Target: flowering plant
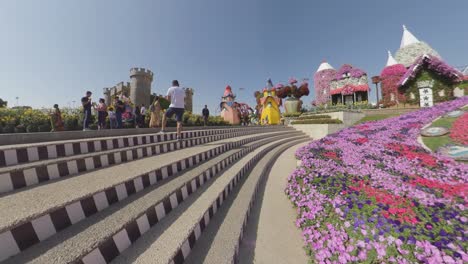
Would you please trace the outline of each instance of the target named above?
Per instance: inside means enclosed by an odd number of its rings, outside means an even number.
[[[298,82],[294,77],[290,77],[292,78],[289,78],[289,84],[285,86],[284,87],[281,83],[277,88],[276,93],[278,97],[283,99],[287,97],[294,97],[298,99],[309,94],[308,82],[305,81],[304,80],[298,88],[296,84]]]
[[[464,145],[468,145],[468,132],[467,134],[468,128],[468,113],[465,113],[454,122],[453,125],[450,130],[450,136],[454,141]]]
[[[468,165],[428,152],[418,144],[417,139],[422,127],[438,117],[468,103],[468,96],[459,99],[385,120],[364,123],[341,131],[309,144],[296,152],[296,156],[301,160],[301,165],[289,177],[285,192],[297,208],[298,216],[296,225],[302,229],[303,239],[314,263],[344,263],[355,262],[380,263],[466,263],[468,259],[466,244],[466,227],[468,220],[466,213],[468,201]]]
[[[339,80],[342,79],[349,77],[355,78],[359,78],[364,75],[366,75],[366,74],[363,70],[356,68],[349,64],[344,64],[344,65],[340,67],[336,74],[335,79]]]

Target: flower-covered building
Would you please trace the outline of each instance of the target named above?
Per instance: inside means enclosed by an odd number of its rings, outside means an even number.
[[[225,89],[224,93],[222,97],[222,102],[220,103],[221,113],[221,117],[227,122],[231,124],[237,125],[241,123],[240,113],[236,106],[238,105],[235,101],[236,97],[232,91],[232,88],[228,85]]]
[[[353,104],[356,102],[368,101],[368,97],[369,89],[367,73],[360,69],[356,68],[349,64],[345,64],[336,72],[335,77],[330,83],[330,92],[332,104]]]
[[[403,25],[403,33],[400,48],[396,53],[395,59],[389,51],[387,63],[380,76],[383,98],[381,102],[386,106],[390,106],[402,103],[416,104],[424,107],[434,105],[432,103],[450,100],[458,96],[462,96],[464,92],[460,93],[457,89],[458,84],[463,80],[463,74],[453,67],[444,62],[440,55],[426,43],[419,40]]]

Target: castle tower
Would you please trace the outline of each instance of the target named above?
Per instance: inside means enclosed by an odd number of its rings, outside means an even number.
[[[386,67],[398,64],[398,63],[393,57],[390,51],[388,51],[388,57]]]
[[[322,105],[325,104],[331,100],[330,87],[330,82],[334,79],[336,75],[336,71],[329,63],[324,60],[319,67],[314,75],[315,100],[318,105]]]
[[[131,80],[130,85],[130,98],[132,102],[136,105],[140,105],[144,104],[146,106],[150,105],[151,89],[151,84],[153,80],[153,72],[147,69],[141,68],[130,68],[130,76]]]
[[[193,89],[191,88],[184,88],[185,92],[185,111],[192,112],[193,114]]]
[[[437,51],[435,50],[426,43],[418,39],[409,31],[405,25],[403,25],[403,33],[401,41],[400,48],[395,54],[395,58],[397,62],[403,64],[406,68],[412,65],[416,59],[425,54],[429,54],[438,58],[441,58]]]

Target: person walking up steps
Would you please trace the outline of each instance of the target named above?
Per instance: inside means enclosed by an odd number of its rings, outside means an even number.
[[[91,118],[91,110],[92,106],[91,97],[92,93],[89,91],[87,91],[85,97],[82,97],[81,102],[82,102],[84,118],[83,116],[83,131],[87,131],[91,129],[89,129],[89,125]]]
[[[204,126],[206,126],[208,122],[209,115],[209,111],[207,107],[207,105],[205,105],[204,109],[202,111],[203,118],[204,122]]]
[[[158,133],[162,134],[165,133],[165,129],[167,120],[167,118],[171,118],[174,114],[176,115],[177,127],[177,140],[181,140],[182,122],[182,117],[183,117],[185,102],[184,104],[185,96],[185,91],[179,86],[179,82],[176,80],[172,81],[172,86],[168,89],[166,98],[172,103],[170,105],[163,117],[162,124],[162,130]]]

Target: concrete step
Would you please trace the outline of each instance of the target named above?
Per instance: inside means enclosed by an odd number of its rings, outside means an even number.
[[[69,263],[82,259],[80,263],[107,263],[127,245],[129,241],[134,242],[137,237],[159,222],[175,208],[213,178],[237,160],[266,143],[288,136],[284,134],[274,136],[252,142],[227,151],[195,167],[180,173],[175,177],[165,179],[153,186],[130,198],[96,214],[40,243],[30,248],[13,258],[9,259],[6,263]]]
[[[175,209],[173,213],[144,235],[112,262],[116,263],[183,263],[189,254],[195,243],[199,238],[225,200],[232,194],[235,187],[248,175],[250,170],[261,159],[269,160],[270,152],[277,146],[299,139],[305,139],[305,136],[299,135],[265,144],[240,160],[227,170],[209,186],[202,187],[199,197],[190,197],[186,203]]]
[[[0,246],[1,252],[10,252],[7,254],[16,254],[70,226],[75,224],[86,218],[91,216],[113,204],[121,201],[129,196],[141,191],[150,186],[187,168],[193,167],[203,161],[249,142],[276,135],[287,135],[295,132],[287,131],[277,131],[253,135],[243,136],[181,150],[166,153],[155,157],[151,157],[83,174],[78,177],[71,177],[66,180],[38,186],[22,192],[17,192],[0,198],[0,209],[2,213],[0,217]]]
[[[231,131],[220,130],[215,132],[225,132],[222,134],[204,135],[204,132],[208,134],[213,132],[206,131],[201,131],[187,132],[187,137],[179,142],[172,140],[175,134],[168,134],[164,137],[154,136],[154,139],[159,143],[144,143],[153,141],[139,140],[135,140],[136,145],[128,147],[121,147],[105,151],[94,148],[92,152],[65,157],[32,162],[0,168],[0,193],[12,191],[67,176],[77,175],[81,173],[118,164],[145,157],[153,156],[173,150],[202,144],[222,139],[261,132],[285,130],[283,128],[266,130],[257,128],[252,130],[240,129],[234,129]],[[130,141],[115,140],[125,145]],[[158,142],[159,138],[163,142]]]
[[[57,133],[53,133],[45,132],[5,134],[0,134],[0,145],[29,144],[43,142],[62,141],[67,140],[91,138],[99,138],[123,136],[133,135],[152,134],[158,132],[160,128],[131,128],[129,129],[112,129],[85,131],[65,131]],[[225,129],[234,128],[231,126],[211,126],[209,127],[185,127],[184,130],[197,131],[195,130],[218,129]],[[172,132],[176,131],[175,126],[166,128],[168,132]]]
[[[277,158],[288,149],[301,143],[309,141],[309,139],[301,140],[292,141],[277,148],[278,151],[272,151],[268,154],[268,158],[260,161],[242,185],[236,194],[227,199],[224,206],[220,210],[207,227],[184,263],[189,264],[204,263],[209,264],[238,263],[256,263],[251,260],[248,262],[246,258],[242,259],[239,256],[240,244],[245,234],[245,230],[249,227],[249,220],[254,207],[261,208],[262,192],[273,165],[277,162]],[[284,262],[275,259],[279,262],[274,262],[266,261],[260,263],[288,263],[288,261]],[[249,243],[249,249],[256,246]],[[305,262],[289,262],[292,263],[307,263]],[[281,192],[275,195],[283,195]],[[266,243],[274,243],[274,241],[270,241]],[[293,217],[291,223],[295,220]],[[302,250],[300,244],[299,249]],[[274,255],[274,252],[269,253]],[[257,262],[260,259],[256,258]]]
[[[27,163],[40,160],[54,159],[60,157],[65,157],[105,150],[128,147],[137,145],[141,145],[171,140],[175,140],[176,133],[167,133],[163,135],[152,133],[146,134],[131,135],[112,137],[86,138],[81,138],[70,140],[22,144],[6,145],[0,146],[0,167],[4,167],[18,164]],[[247,127],[243,128],[233,128],[194,130],[183,131],[182,138],[190,138],[227,133],[227,132],[257,129],[266,129],[261,127]]]

